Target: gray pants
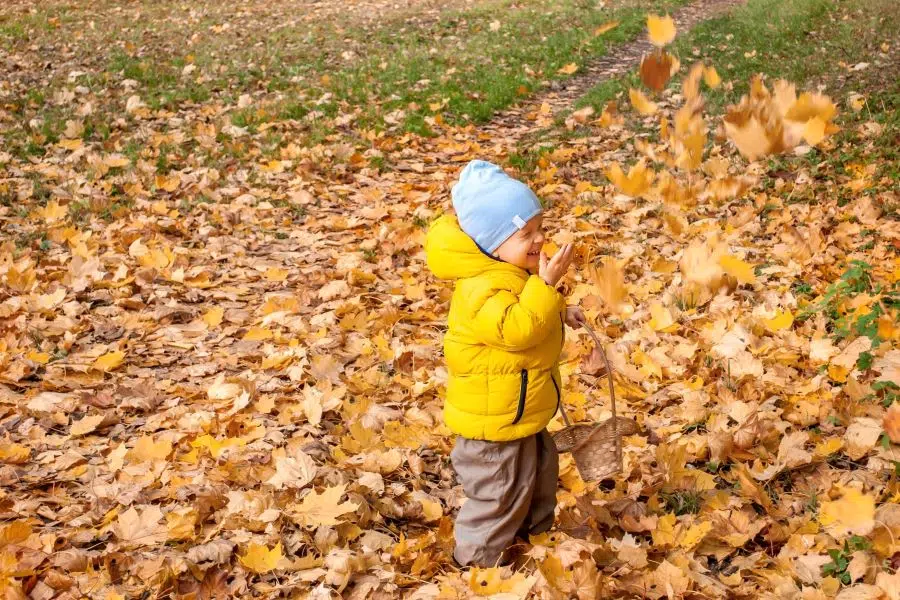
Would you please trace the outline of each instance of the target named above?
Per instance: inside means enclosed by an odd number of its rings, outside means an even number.
[[[462,565],[493,566],[499,562],[503,553],[512,543],[516,535],[524,538],[529,534],[537,534],[548,530],[553,525],[559,467],[556,447],[548,432],[544,430],[536,434],[522,439],[505,442],[480,441],[458,437],[450,458],[468,498],[460,510],[455,523],[456,546],[453,557]]]

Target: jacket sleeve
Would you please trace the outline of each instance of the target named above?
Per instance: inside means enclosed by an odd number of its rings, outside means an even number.
[[[543,341],[555,327],[561,327],[560,314],[563,303],[563,297],[557,290],[547,284],[536,275],[531,275],[527,281],[521,293],[517,297],[513,292],[506,290],[499,290],[487,297],[475,314],[473,325],[474,335],[484,344],[512,352],[521,351],[532,347]]]

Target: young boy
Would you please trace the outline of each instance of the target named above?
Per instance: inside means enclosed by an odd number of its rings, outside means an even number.
[[[456,281],[443,345],[450,375],[443,415],[448,426],[458,437],[450,459],[468,497],[455,522],[455,560],[462,565],[495,566],[515,538],[543,532],[553,526],[558,474],[558,456],[552,439],[545,428],[558,409],[560,398],[560,376],[558,363],[564,339],[563,322],[575,327],[585,319],[579,308],[567,307],[556,286],[572,262],[573,248],[568,244],[549,259],[541,251],[544,240],[541,203],[529,188],[490,163],[478,160],[468,163],[451,191],[456,217],[445,216],[436,221],[426,237],[427,264],[437,277]]]

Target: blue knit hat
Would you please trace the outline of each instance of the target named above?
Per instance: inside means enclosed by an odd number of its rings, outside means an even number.
[[[451,189],[452,201],[461,228],[481,249],[490,254],[518,230],[524,228],[527,222],[542,211],[540,201],[527,185],[510,177],[498,166],[482,160],[473,160],[462,171],[458,181]]]

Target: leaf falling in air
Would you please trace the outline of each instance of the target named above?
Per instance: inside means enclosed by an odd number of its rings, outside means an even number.
[[[631,88],[629,91],[629,97],[632,105],[640,114],[645,116],[655,114],[658,109],[658,105],[646,98],[644,94],[637,89]]]
[[[647,19],[648,38],[653,45],[661,48],[674,40],[676,33],[676,29],[674,21],[670,15],[661,16],[648,14]]]

